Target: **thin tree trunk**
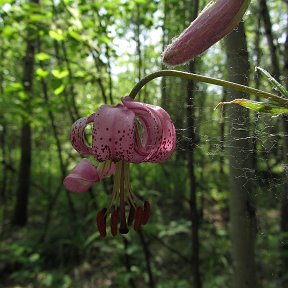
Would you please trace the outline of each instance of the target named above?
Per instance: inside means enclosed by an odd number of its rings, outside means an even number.
[[[199,241],[199,214],[197,202],[197,189],[194,165],[194,150],[195,146],[193,144],[188,146],[187,156],[188,160],[188,173],[189,181],[190,199],[189,199],[191,219],[192,224],[191,228],[192,242],[192,257],[191,262],[193,279],[195,288],[202,288],[202,283],[200,273]],[[195,81],[188,81],[187,90],[187,96],[186,100],[187,110],[187,135],[190,143],[196,143],[195,130],[195,105],[194,101],[195,89]],[[191,9],[191,21],[197,17],[199,8],[199,0],[192,0],[190,5]],[[195,73],[195,62],[189,62],[189,72]]]
[[[143,249],[145,258],[146,268],[148,274],[149,284],[149,288],[155,288],[156,286],[154,279],[154,278],[151,265],[151,257],[149,247],[144,235],[142,231],[141,232],[140,230],[139,235]]]
[[[267,5],[266,0],[259,0],[260,2],[261,14],[265,31],[266,39],[267,39],[272,67],[272,75],[276,80],[280,81],[280,69],[279,60],[277,52],[277,48],[272,31],[272,25],[269,12]],[[283,177],[283,188],[281,200],[281,204],[280,215],[281,215],[280,226],[282,234],[285,235],[288,233],[288,181],[287,183],[288,174],[286,170],[284,170]],[[280,276],[282,279],[281,284],[283,288],[288,287],[288,280],[286,276],[288,264],[288,258],[287,254],[288,248],[288,237],[284,235],[280,242],[280,253],[281,257]],[[288,118],[286,115],[283,117],[284,141],[284,158],[284,165],[287,165],[288,161]],[[288,21],[287,24],[286,40],[284,48],[284,65],[283,69],[284,79],[286,79],[285,85],[288,89],[288,82],[287,78],[288,74]]]
[[[31,119],[29,118],[31,113],[30,101],[32,100],[33,88],[34,73],[35,51],[37,32],[32,28],[27,26],[26,50],[24,58],[23,75],[23,84],[24,90],[27,95],[27,99],[24,104],[28,116],[22,119],[21,135],[20,137],[21,141],[20,148],[21,154],[19,171],[18,178],[18,186],[16,194],[16,200],[14,212],[12,220],[12,224],[22,227],[26,225],[28,218],[28,204],[30,188],[31,166],[32,149],[31,128]],[[39,4],[39,0],[34,0],[30,3]]]
[[[45,104],[48,109],[48,116],[50,120],[53,134],[56,143],[58,158],[59,158],[60,168],[62,178],[61,183],[62,183],[67,173],[66,165],[64,163],[62,147],[58,131],[54,114],[50,107],[50,101],[49,97],[47,84],[44,78],[41,78],[41,82],[44,99]],[[41,240],[44,241],[46,236],[46,234],[50,220],[54,205],[55,205],[58,197],[60,193],[61,189],[57,189],[54,196],[49,205],[49,208],[47,212],[44,224],[44,231],[42,237],[41,235]],[[71,198],[69,191],[65,190],[69,208],[71,218],[71,222],[74,223],[75,221],[75,211],[74,204]],[[38,53],[42,52],[41,51],[40,46],[40,40],[38,36]],[[43,70],[44,68],[43,64],[40,61],[40,66]]]
[[[230,170],[229,178],[230,186],[230,213],[232,252],[232,258],[234,271],[232,288],[256,288],[255,253],[255,211],[254,202],[252,197],[253,191],[251,180],[253,175],[251,156],[251,144],[249,136],[249,115],[248,110],[234,106],[230,106],[227,112],[230,122],[228,139]],[[230,81],[246,85],[248,84],[249,70],[249,63],[246,38],[243,22],[238,25],[238,29],[233,31],[225,40],[227,57],[227,68]],[[242,93],[233,91],[233,95],[229,93],[229,101],[235,98],[244,98],[248,97]]]
[[[129,244],[128,240],[124,237],[123,236],[124,251],[125,249],[124,256],[124,260],[127,273],[130,274],[131,274],[131,258],[129,254],[127,252],[129,245]],[[132,288],[136,288],[136,285],[131,275],[129,275],[129,286]]]
[[[220,125],[220,157],[219,161],[220,169],[220,174],[224,175],[224,162],[225,144],[224,146],[225,140],[225,128],[226,124],[225,119],[226,109],[224,106],[223,109],[221,116]],[[222,102],[225,102],[227,97],[227,89],[223,88],[222,93]]]
[[[252,147],[253,151],[252,160],[252,166],[257,172],[258,166],[258,162],[257,143],[258,145],[257,129],[260,116],[260,113],[257,113],[254,115],[255,119],[252,123],[253,128],[252,126],[251,130],[253,131],[252,140]],[[257,14],[256,34],[255,36],[254,49],[256,56],[256,67],[260,66],[261,56],[261,50],[260,46],[261,32],[260,34],[261,28],[261,14],[259,10],[258,8],[256,12]],[[254,78],[255,88],[259,90],[260,84],[261,74],[260,74],[257,69],[254,74]],[[259,97],[257,95],[256,97],[256,101],[259,101]]]
[[[2,131],[0,131],[0,142],[2,158],[2,177],[0,195],[1,204],[6,204],[6,198],[7,180],[7,171],[8,173],[6,162],[6,143],[5,139],[7,130],[6,124],[4,118],[3,119],[0,115],[0,123],[2,127]]]
[[[279,63],[277,55],[277,47],[274,42],[274,38],[272,32],[272,26],[270,17],[267,5],[266,0],[259,0],[260,9],[265,31],[266,36],[270,53],[272,65],[272,70],[273,68],[272,75],[278,80],[279,80],[280,72]]]
[[[281,283],[283,288],[288,286],[287,272],[288,262],[288,258],[287,254],[288,248],[288,236],[287,238],[288,230],[288,180],[287,182],[288,176],[288,172],[286,168],[283,174],[284,181],[281,208],[281,232],[286,235],[284,239],[282,238],[280,243],[281,253],[281,265],[280,274],[283,280]],[[284,76],[286,89],[288,89],[288,18],[287,16],[286,33],[286,37],[284,49],[284,61],[283,74]],[[286,115],[283,119],[285,135],[284,142],[284,165],[288,165],[288,118]],[[286,0],[285,4],[288,4]],[[288,11],[288,5],[287,6]]]
[[[6,143],[5,139],[7,131],[7,126],[4,115],[0,115],[0,123],[2,127],[2,129],[0,132],[0,143],[2,158],[2,177],[0,193],[0,197],[1,203],[5,205],[6,203],[6,198],[7,180],[8,180],[7,176],[8,172],[6,162]],[[0,94],[3,95],[3,83],[4,79],[3,75],[3,71],[1,68],[0,77]],[[4,53],[2,48],[1,50],[1,56],[2,60],[4,57]]]

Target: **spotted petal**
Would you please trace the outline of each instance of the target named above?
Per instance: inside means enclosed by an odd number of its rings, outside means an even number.
[[[148,161],[153,154],[160,148],[162,135],[163,133],[162,124],[158,115],[154,112],[153,107],[143,103],[135,101],[129,97],[123,97],[121,100],[126,107],[134,112],[137,118],[141,124],[143,129],[143,134],[140,140],[136,138],[136,142],[134,148],[134,156],[131,162],[135,162],[135,163]]]
[[[109,105],[102,105],[95,115],[92,135],[92,151],[96,159],[101,162],[101,161],[110,160],[114,162],[121,160],[125,160],[130,162],[133,158],[134,142],[134,136],[135,126],[134,128],[135,115],[133,112],[122,105],[113,106]]]
[[[162,134],[160,146],[154,153],[147,161],[150,162],[161,162],[167,160],[171,155],[174,151],[176,147],[176,132],[175,127],[169,115],[164,109],[159,106],[148,105],[160,119],[162,128]]]
[[[175,149],[176,145],[176,135],[175,128],[168,113],[163,109],[161,107],[147,104],[140,103],[135,101],[129,97],[123,97],[121,100],[125,106],[134,111],[136,116],[141,122],[144,128],[142,144],[135,148],[135,159],[142,152],[146,149],[146,157],[138,162],[161,162],[169,158]]]

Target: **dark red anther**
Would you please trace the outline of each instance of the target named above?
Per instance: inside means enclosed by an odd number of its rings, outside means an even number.
[[[131,205],[129,212],[128,219],[127,223],[128,221],[128,226],[131,226],[134,220],[135,216],[135,208],[132,206]]]
[[[145,201],[144,204],[144,211],[142,217],[142,225],[146,225],[151,215],[151,206],[149,202],[147,201]]]
[[[118,225],[118,211],[119,213],[118,209],[114,209],[111,216],[110,223],[111,232],[112,236],[116,236],[117,235]]]
[[[126,234],[130,231],[129,230],[127,226],[123,227],[120,227],[119,229],[119,233],[122,234]]]
[[[123,234],[127,234],[129,232],[129,228],[128,230],[126,219],[125,206],[119,209],[121,210],[119,210],[120,216],[120,224],[119,233]]]
[[[135,216],[134,227],[135,231],[139,231],[141,229],[142,221],[143,212],[143,208],[139,206],[139,208],[138,206],[136,212]]]
[[[97,213],[96,220],[97,225],[99,232],[102,237],[105,237],[106,235],[106,216],[105,214],[107,210],[107,208],[103,208],[102,210]]]

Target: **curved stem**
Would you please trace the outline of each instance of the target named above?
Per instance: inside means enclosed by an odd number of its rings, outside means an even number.
[[[149,82],[156,78],[163,77],[175,77],[207,83],[216,85],[250,94],[251,94],[274,101],[284,106],[288,106],[288,99],[285,99],[274,94],[270,93],[250,87],[227,81],[219,79],[201,75],[185,72],[174,70],[160,70],[149,75],[145,77],[137,83],[131,91],[129,97],[134,99],[138,93],[143,87],[145,85]]]

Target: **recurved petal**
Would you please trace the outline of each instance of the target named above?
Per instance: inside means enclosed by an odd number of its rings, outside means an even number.
[[[162,128],[162,135],[159,147],[150,157],[150,158],[146,160],[149,162],[161,162],[167,160],[171,155],[174,151],[176,147],[176,132],[175,127],[168,113],[162,108],[160,106],[148,105],[153,112],[160,120]]]
[[[100,181],[100,177],[98,172],[97,170],[92,164],[89,160],[84,158],[80,162],[80,163],[75,166],[69,174],[70,175],[66,176],[63,182],[64,185],[69,191],[78,193],[87,191],[94,183]]]
[[[160,148],[163,131],[161,120],[157,114],[154,110],[154,106],[145,104],[135,101],[129,97],[123,97],[121,100],[126,107],[134,112],[138,121],[139,121],[141,125],[143,130],[141,134],[138,131],[136,137],[136,142],[134,148],[134,156],[131,162],[137,163],[141,162],[148,161],[153,154]]]
[[[92,139],[92,149],[93,155],[97,160],[101,162],[106,160],[110,160],[116,162],[120,160],[125,160],[130,162],[133,158],[134,144],[134,136],[135,126],[134,128],[135,115],[132,111],[120,104],[116,106],[106,105],[101,106],[95,115],[95,121],[93,126]]]
[[[80,153],[81,154],[90,155],[92,152],[91,147],[87,146],[85,143],[84,135],[84,131],[86,127],[89,123],[93,122],[95,114],[93,114],[88,117],[84,117],[77,120],[72,126],[70,137],[72,145],[76,151]]]

